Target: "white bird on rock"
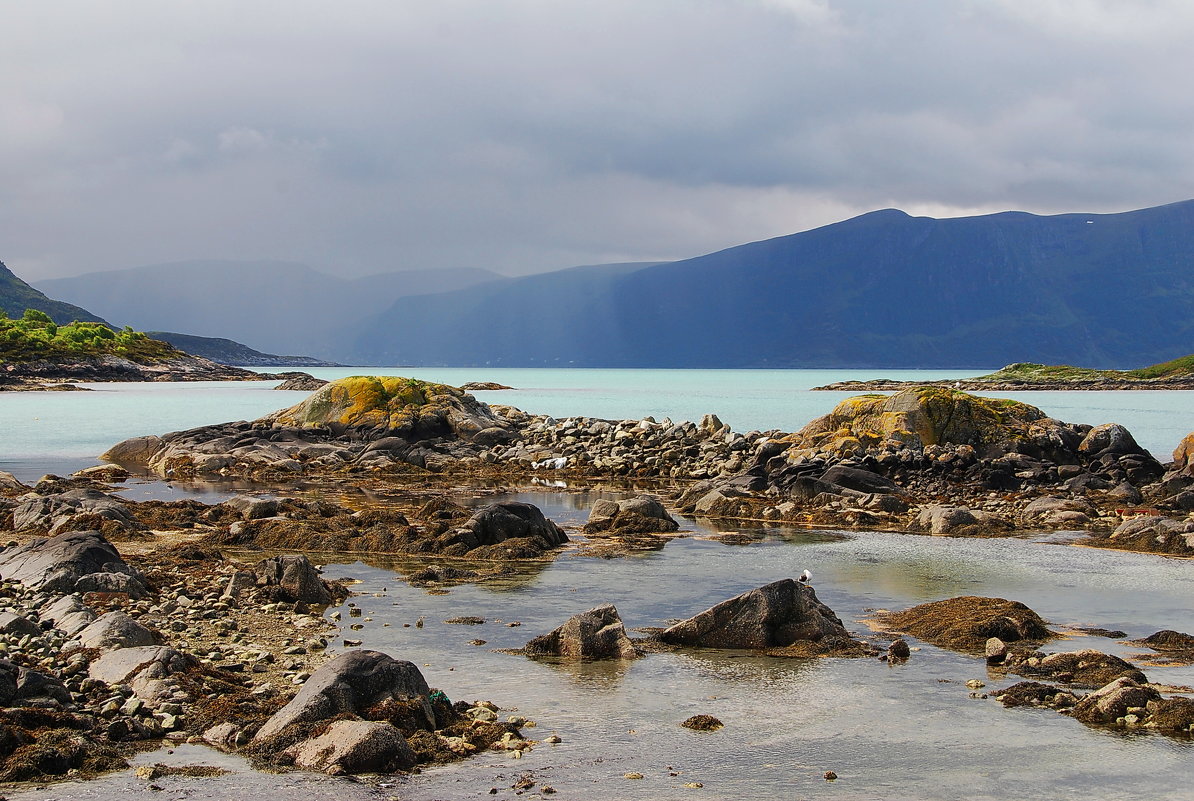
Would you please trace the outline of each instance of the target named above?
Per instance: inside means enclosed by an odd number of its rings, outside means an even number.
[[[809,570],[805,569],[799,577],[799,582],[807,584],[811,582],[811,573]]]

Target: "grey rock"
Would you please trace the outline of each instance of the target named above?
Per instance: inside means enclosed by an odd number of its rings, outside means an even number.
[[[464,527],[472,532],[475,542],[474,547],[501,543],[509,539],[524,538],[540,539],[548,548],[568,542],[567,536],[554,522],[547,520],[538,508],[528,503],[509,502],[487,505],[474,514]]]
[[[416,764],[417,757],[398,729],[387,722],[346,720],[332,723],[323,734],[292,746],[286,753],[293,757],[295,766],[328,772],[363,773],[388,773],[408,769]]]
[[[1009,650],[1007,644],[1002,640],[996,637],[991,637],[986,641],[984,650],[987,663],[993,665],[1001,664],[1007,657]]]
[[[318,605],[325,605],[331,603],[333,597],[320,577],[319,572],[305,555],[286,555],[264,559],[253,567],[257,586],[278,586],[285,592],[288,600]]]
[[[157,645],[158,641],[154,634],[124,612],[114,611],[101,616],[81,631],[78,637],[84,648],[96,648],[102,651],[135,647]]]
[[[140,646],[109,651],[90,664],[89,676],[109,684],[130,684],[137,696],[149,702],[156,702],[173,696],[174,684],[168,680],[173,675],[184,671],[196,664],[194,658],[167,646]]]
[[[40,636],[43,632],[38,624],[22,616],[10,611],[0,611],[0,632],[18,637],[27,635]]]
[[[656,532],[669,532],[678,530],[679,525],[657,498],[647,495],[620,501],[604,499],[598,500],[591,509],[588,521],[584,528],[585,533],[590,534],[619,529],[629,529],[637,533]]]
[[[1119,718],[1125,716],[1131,707],[1145,707],[1149,701],[1156,701],[1162,699],[1160,693],[1152,687],[1140,684],[1128,677],[1121,677],[1081,698],[1073,708],[1072,715],[1081,722],[1100,724],[1114,723]]]
[[[627,635],[622,621],[614,605],[604,605],[573,616],[560,627],[527,643],[523,651],[529,656],[554,656],[577,660],[630,659],[638,657],[639,653]]]
[[[97,618],[96,613],[85,605],[81,601],[76,595],[63,595],[40,612],[41,618],[50,620],[56,629],[65,633],[69,636],[76,634]]]
[[[277,734],[291,724],[324,720],[344,712],[357,713],[386,700],[410,701],[415,700],[421,702],[428,725],[434,728],[435,716],[429,700],[430,689],[418,668],[409,661],[394,659],[383,653],[371,650],[362,650],[344,654],[320,667],[307,681],[295,697],[264,724],[254,737],[254,742],[259,742]]]
[[[1078,446],[1078,452],[1093,456],[1103,454],[1140,454],[1144,452],[1136,442],[1130,432],[1120,424],[1110,423],[1096,426],[1089,431]]]
[[[966,526],[978,525],[981,521],[971,510],[963,506],[933,505],[923,508],[920,512],[913,526],[916,530],[927,531],[934,535],[944,535],[952,533]]]
[[[840,619],[826,606],[818,600],[812,588],[788,578],[747,592],[719,604],[689,619],[668,628],[659,636],[662,641],[674,644],[716,648],[762,648],[787,646],[802,640],[819,640],[828,636],[849,636]]]
[[[143,467],[147,466],[152,457],[163,447],[163,440],[156,436],[142,436],[128,439],[114,445],[101,456],[102,460],[118,464],[127,467]]]
[[[818,479],[822,482],[868,494],[904,494],[905,491],[891,480],[870,471],[843,465],[834,465],[824,472]]]
[[[260,519],[277,515],[279,507],[277,500],[267,499],[244,495],[239,495],[225,501],[224,505],[237,511],[244,520]]]
[[[74,592],[81,577],[96,573],[113,572],[135,577],[135,573],[121,558],[115,549],[97,532],[67,532],[51,538],[38,538],[16,547],[0,551],[0,579],[21,582],[32,588],[64,593]]]

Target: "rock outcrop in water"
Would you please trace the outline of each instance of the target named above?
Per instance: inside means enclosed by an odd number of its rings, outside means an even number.
[[[766,650],[771,653],[795,656],[836,655],[856,656],[875,652],[851,637],[836,614],[819,600],[811,586],[791,579],[784,579],[747,592],[718,604],[661,632],[657,638],[665,644],[705,648]]]
[[[570,660],[632,659],[641,655],[627,635],[622,621],[615,607],[610,603],[573,616],[558,628],[527,643],[523,650],[526,655],[534,657],[552,656]]]
[[[967,652],[983,653],[989,639],[996,638],[1006,643],[1025,641],[1040,642],[1056,636],[1038,614],[1022,603],[1003,599],[972,596],[963,596],[919,605],[900,612],[883,614],[878,618],[883,628],[908,634],[942,647]]]

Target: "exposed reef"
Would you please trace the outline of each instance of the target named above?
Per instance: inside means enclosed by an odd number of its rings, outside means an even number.
[[[545,475],[567,479],[644,478],[672,483],[670,501],[679,511],[700,516],[781,521],[822,526],[891,529],[946,536],[997,534],[1017,529],[1089,531],[1091,545],[1194,555],[1194,474],[1189,467],[1190,442],[1182,444],[1167,467],[1146,452],[1122,426],[1073,424],[1053,419],[1027,403],[976,396],[949,388],[919,387],[891,395],[863,395],[843,400],[833,411],[796,432],[734,432],[711,414],[699,422],[613,421],[532,415],[507,406],[490,406],[454,387],[402,378],[353,377],[329,383],[297,405],[252,422],[227,423],[118,443],[103,457],[135,470],[172,478],[231,476],[266,481],[367,477],[395,480],[525,479]],[[661,546],[663,529],[641,517],[635,523],[642,547]],[[588,532],[601,537],[598,524]]]

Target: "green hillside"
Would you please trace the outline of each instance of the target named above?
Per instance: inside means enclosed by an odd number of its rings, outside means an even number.
[[[43,312],[58,324],[66,324],[76,320],[105,323],[103,319],[78,306],[51,299],[19,278],[0,261],[0,310],[10,317],[20,317],[26,309],[33,309]]]

